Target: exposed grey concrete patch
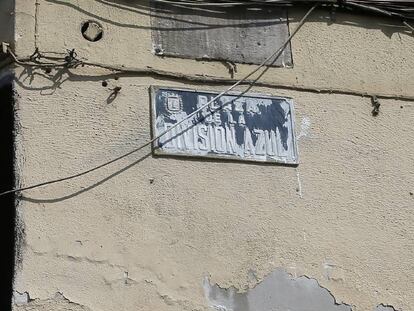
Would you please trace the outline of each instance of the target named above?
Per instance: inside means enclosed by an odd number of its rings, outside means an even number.
[[[302,187],[302,181],[301,183],[300,175],[298,167],[295,168],[297,179],[297,185],[298,183],[296,190],[297,193],[301,199],[303,198]]]
[[[156,55],[164,55],[187,58],[217,60],[222,60],[234,62],[259,64],[282,45],[289,35],[287,20],[287,11],[283,8],[270,7],[253,10],[240,7],[224,8],[215,8],[214,11],[187,7],[166,5],[157,1],[151,1],[151,15],[153,51]],[[280,57],[273,64],[280,67],[292,66],[292,58],[290,45],[288,45]]]
[[[389,305],[381,304],[377,306],[373,311],[398,311],[398,309],[395,309],[393,306]]]
[[[352,311],[351,305],[337,303],[331,293],[326,289],[320,286],[316,280],[303,276],[296,278],[291,277],[289,274],[282,270],[278,269],[267,276],[253,288],[245,292],[240,292],[234,287],[226,288],[220,288],[217,284],[211,285],[207,276],[204,280],[203,284],[205,295],[211,307],[218,310],[235,311],[280,311],[284,310],[295,311]]]

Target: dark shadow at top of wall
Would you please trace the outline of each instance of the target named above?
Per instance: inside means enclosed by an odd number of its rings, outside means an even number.
[[[339,9],[333,12],[328,6],[317,10],[308,18],[308,22],[325,22],[330,25],[334,23],[370,29],[381,29],[388,37],[395,33],[405,33],[413,36],[411,31],[397,18],[390,18],[380,15],[374,15],[368,12],[354,11]],[[108,6],[108,8],[117,9],[137,13],[137,21],[140,16],[151,16],[155,17],[164,16],[172,11],[177,12],[172,5],[170,11],[164,8],[155,10],[151,9],[150,1],[124,0],[96,0],[97,3]],[[120,19],[116,20],[112,19],[107,16],[100,15],[97,11],[92,11],[80,2],[75,3],[62,0],[44,0],[50,3],[66,6],[78,11],[92,19],[120,27],[139,29],[144,29],[159,30],[161,29],[154,29],[154,26],[144,25],[125,23]],[[300,20],[309,6],[296,5],[288,8],[289,22],[296,22]],[[201,16],[208,16],[217,17],[223,14],[222,10],[214,8],[191,8],[192,12]],[[191,29],[209,29],[219,27],[223,27],[223,25],[206,25],[197,21],[192,21],[185,19],[185,23],[192,24]],[[263,21],[256,23],[251,22],[235,24],[241,27],[260,27],[274,23],[271,19],[268,21]],[[171,15],[171,21],[179,22],[183,21],[179,15]],[[172,31],[175,29],[168,29],[167,30]],[[188,11],[184,10],[184,13]]]

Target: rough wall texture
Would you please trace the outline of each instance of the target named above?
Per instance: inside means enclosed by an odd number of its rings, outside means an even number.
[[[249,292],[266,282],[270,292],[279,283],[267,281],[274,270],[285,269],[301,285],[302,275],[318,281],[308,283],[310,292],[331,291],[332,305],[344,303],[343,309],[371,311],[394,307],[405,311],[414,310],[414,237],[413,196],[414,174],[412,163],[414,104],[411,100],[381,99],[380,114],[374,119],[370,99],[354,95],[320,94],[274,88],[255,87],[254,92],[293,97],[295,103],[300,162],[298,168],[227,162],[154,158],[145,150],[84,178],[24,192],[18,207],[25,230],[25,242],[22,246],[22,263],[16,275],[15,290],[20,293],[27,292],[30,299],[15,304],[15,310],[206,310],[217,307],[205,292],[205,280],[221,289],[234,288],[234,293]],[[221,91],[225,86],[183,83],[179,80],[162,80],[149,77],[122,76],[117,80],[106,71],[89,68],[78,68],[70,72],[31,72],[18,69],[16,79],[19,131],[16,140],[20,183],[27,185],[86,169],[127,152],[150,138],[149,85],[163,85]],[[263,79],[269,82],[321,88],[332,88],[382,94],[414,96],[414,39],[400,28],[382,25],[390,21],[339,14],[336,23],[330,24],[327,12],[317,11],[292,42],[294,69],[270,69]],[[16,7],[17,55],[30,55],[36,46],[42,51],[62,52],[75,47],[79,56],[104,63],[138,67],[148,66],[177,72],[228,77],[227,68],[221,63],[162,58],[152,55],[150,24],[147,7],[133,2],[106,1],[20,0]],[[94,43],[85,40],[80,33],[80,24],[89,19],[99,20],[104,30],[103,40]],[[237,78],[251,69],[250,65],[238,65]],[[123,87],[115,99],[107,100],[115,86]],[[303,11],[291,11],[292,28]],[[102,80],[109,82],[107,87],[102,87]]]

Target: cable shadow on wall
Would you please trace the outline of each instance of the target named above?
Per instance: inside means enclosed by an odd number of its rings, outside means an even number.
[[[142,162],[142,161],[151,156],[151,152],[145,154],[138,159],[113,173],[106,177],[96,182],[91,185],[81,189],[81,190],[71,193],[67,195],[55,198],[35,198],[23,195],[19,196],[22,201],[26,201],[34,203],[55,203],[63,201],[75,197],[91,190],[103,184],[113,178],[119,175]]]
[[[142,156],[137,160],[117,171],[85,188],[67,195],[55,198],[36,198],[23,195],[19,199],[35,203],[57,203],[72,198],[95,188],[101,185],[107,181],[117,176],[141,162],[152,155],[156,158],[164,156],[157,155],[153,147],[152,151]],[[184,132],[192,130],[193,127],[208,116],[222,109],[223,105],[214,110],[210,111],[207,115],[201,115],[197,116],[196,122],[187,128],[182,129],[163,141],[163,144],[170,142],[182,135]],[[193,159],[188,157],[177,157],[172,155],[168,155],[169,158],[175,158],[176,160],[189,161],[217,162],[215,163],[224,162],[240,163],[241,162],[234,159],[227,159],[223,158],[217,159],[201,157],[194,157]],[[296,167],[298,164],[289,164],[273,162],[265,162],[245,161],[242,163],[249,165],[272,166],[279,166]],[[253,81],[245,90],[236,96],[230,101],[225,103],[224,105],[230,104],[250,91],[254,84]],[[151,136],[155,136],[153,132]]]

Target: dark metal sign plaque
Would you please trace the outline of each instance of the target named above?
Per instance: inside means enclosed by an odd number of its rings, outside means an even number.
[[[230,62],[260,64],[270,55],[280,48],[289,36],[288,16],[287,9],[281,6],[259,6],[255,8],[238,6],[224,7],[214,7],[214,10],[204,8],[187,6],[176,6],[158,1],[150,1],[151,13],[151,32],[154,55],[196,59],[225,60]],[[291,47],[289,42],[281,56],[274,61],[273,66],[283,67],[292,65]]]
[[[224,158],[237,160],[282,163],[289,164],[298,164],[298,157],[294,131],[293,103],[291,98],[251,94],[242,94],[230,93],[221,97],[193,116],[168,132],[153,144],[154,153],[163,155]],[[207,103],[218,94],[218,92],[200,91],[162,87],[151,87],[152,132],[155,137],[167,130]]]

